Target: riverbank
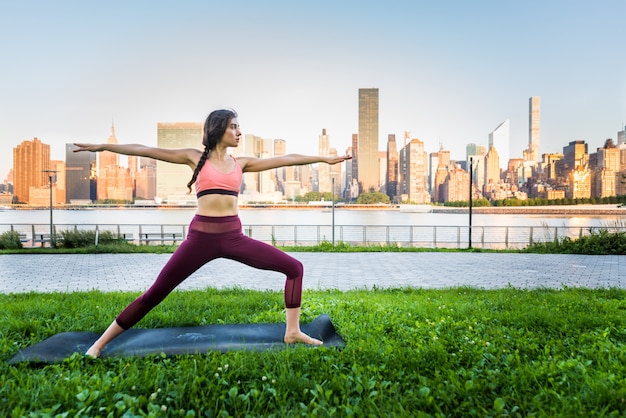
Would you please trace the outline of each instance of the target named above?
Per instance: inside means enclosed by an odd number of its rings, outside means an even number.
[[[619,216],[626,215],[626,207],[616,204],[608,204],[600,205],[584,204],[582,205],[520,206],[485,206],[472,208],[472,214],[510,214],[582,216],[587,215],[600,215]],[[184,209],[195,209],[195,205],[95,205],[70,205],[54,206],[54,210],[125,210],[132,209],[143,210],[150,209],[161,210]],[[317,209],[325,211],[332,209],[332,205],[329,201],[327,205],[291,204],[243,204],[238,206],[240,210],[268,209],[273,210],[290,210],[299,209],[306,210]],[[364,205],[336,203],[334,209],[340,211],[400,211],[400,205],[378,204]],[[453,207],[432,205],[431,213],[469,214],[469,207]],[[3,207],[0,211],[9,210],[40,210],[49,209],[49,207],[42,207],[15,205],[9,207]],[[426,205],[415,205],[422,207]]]
[[[565,216],[603,215],[622,216],[626,215],[626,208],[616,204],[609,204],[605,205],[573,205],[551,206],[498,206],[476,207],[472,208],[472,214],[510,214],[533,215],[567,215]],[[469,213],[469,207],[453,207],[433,206],[433,213]]]

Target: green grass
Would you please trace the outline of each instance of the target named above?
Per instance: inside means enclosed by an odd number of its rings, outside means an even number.
[[[77,354],[62,363],[36,367],[28,364],[8,365],[6,361],[22,348],[64,331],[102,331],[125,305],[135,298],[138,293],[69,293],[0,295],[0,417],[34,416],[124,417],[145,416],[452,416],[623,416],[626,412],[626,291],[617,289],[583,289],[539,290],[453,288],[442,290],[407,289],[360,291],[304,291],[303,323],[327,312],[347,344],[344,349],[295,347],[272,352],[210,352],[205,355],[91,360]],[[176,291],[136,326],[159,327],[228,323],[284,322],[282,293],[209,289],[205,291]]]

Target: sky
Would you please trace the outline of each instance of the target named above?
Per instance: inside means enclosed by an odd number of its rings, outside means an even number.
[[[530,96],[541,96],[541,153],[559,152],[572,140],[586,140],[591,153],[623,129],[626,121],[626,0],[531,0],[519,1],[413,0],[217,1],[199,0],[111,0],[104,2],[77,0],[0,0],[0,178],[4,178],[13,164],[13,147],[34,137],[51,146],[51,158],[65,160],[65,143],[106,141],[114,124],[117,141],[155,146],[158,122],[201,122],[216,108],[236,109],[243,133],[271,139],[285,139],[288,153],[318,154],[318,136],[326,129],[332,147],[344,155],[358,129],[358,88],[379,88],[379,150],[385,150],[388,135],[393,133],[401,146],[405,131],[424,142],[427,152],[449,149],[453,159],[464,160],[466,143],[488,145],[488,136],[503,120],[510,120],[511,157],[520,157],[528,142],[528,103]]]

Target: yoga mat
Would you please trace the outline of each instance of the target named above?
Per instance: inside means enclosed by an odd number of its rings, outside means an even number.
[[[112,357],[140,357],[162,353],[169,355],[202,354],[211,351],[225,352],[235,350],[261,351],[271,349],[280,349],[289,346],[283,342],[285,328],[285,324],[263,323],[265,324],[227,324],[187,327],[143,329],[130,329],[111,342],[101,354],[101,358]],[[101,334],[91,332],[63,332],[21,350],[9,360],[9,364],[21,362],[46,363],[60,362],[75,353],[84,353]],[[315,338],[322,340],[325,347],[344,347],[346,342],[337,333],[328,315],[324,314],[307,324],[301,325],[302,331]]]

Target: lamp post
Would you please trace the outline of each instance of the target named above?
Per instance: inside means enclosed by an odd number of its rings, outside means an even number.
[[[335,189],[334,184],[335,180],[334,175],[331,179],[331,183],[332,201],[332,245],[334,248],[335,242],[335,200],[334,191]]]
[[[53,175],[58,172],[55,170],[43,170],[44,173],[48,173],[49,180],[50,200],[50,243],[51,247],[55,247],[56,246],[55,241],[55,239],[53,227],[53,204],[52,185]]]
[[[472,248],[472,201],[473,183],[472,179],[473,169],[473,157],[470,157],[469,184],[469,236],[468,240],[469,244],[469,248]]]

